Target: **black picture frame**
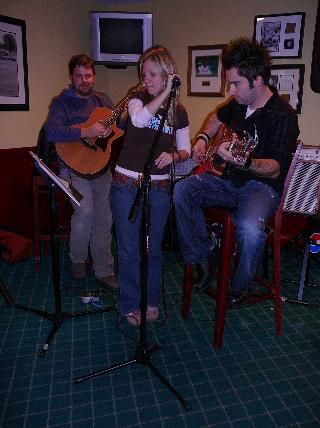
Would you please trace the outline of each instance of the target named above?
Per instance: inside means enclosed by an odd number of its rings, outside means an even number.
[[[260,43],[268,49],[271,57],[282,58],[301,58],[302,52],[305,18],[305,12],[295,12],[297,13],[292,13],[268,15],[257,15],[254,19],[254,32],[253,39]]]
[[[225,97],[225,79],[221,57],[222,51],[225,45],[221,44],[219,45],[206,45],[188,46],[188,69],[187,90],[188,96],[220,97]]]
[[[0,15],[0,111],[16,111],[29,110],[29,97],[28,76],[27,55],[26,32],[26,25],[24,20],[22,20]]]
[[[281,65],[271,65],[271,72],[270,85],[275,87],[278,91],[279,95],[285,99],[299,115],[301,112],[302,106],[303,86],[304,82],[305,64],[283,64]]]

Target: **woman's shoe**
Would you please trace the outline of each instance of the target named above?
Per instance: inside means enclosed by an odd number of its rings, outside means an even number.
[[[141,320],[141,314],[140,310],[136,310],[131,312],[126,315],[125,316],[125,317],[130,325],[137,327],[140,326]]]
[[[157,320],[159,316],[159,308],[157,307],[151,306],[147,306],[146,316],[146,320],[149,322],[151,322]]]

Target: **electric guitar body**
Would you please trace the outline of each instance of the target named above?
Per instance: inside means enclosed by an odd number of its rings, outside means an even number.
[[[194,168],[192,172],[193,175],[209,172],[216,176],[221,176],[225,168],[226,164],[223,160],[216,155],[216,151],[219,146],[223,141],[223,137],[226,136],[226,132],[227,128],[224,124],[220,125],[220,126],[218,131],[214,138],[209,142],[207,147],[204,161]]]
[[[213,140],[209,142],[206,152],[204,162],[195,167],[192,173],[197,174],[208,172],[216,176],[222,176],[226,165],[226,163],[221,157],[217,155],[217,148],[224,142],[229,142],[233,141],[230,145],[229,149],[235,159],[245,161],[246,157],[253,151],[258,142],[256,135],[253,139],[246,131],[238,132],[238,133],[222,124]],[[235,134],[237,138],[234,138]]]

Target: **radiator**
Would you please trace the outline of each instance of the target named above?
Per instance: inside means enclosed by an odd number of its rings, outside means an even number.
[[[284,205],[284,211],[293,213],[309,215],[317,215],[319,210],[319,199],[320,177],[320,147],[302,146],[300,150],[293,174],[289,186]]]

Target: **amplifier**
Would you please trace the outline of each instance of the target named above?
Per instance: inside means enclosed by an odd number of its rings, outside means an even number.
[[[306,146],[301,146],[291,180],[288,189],[284,204],[284,211],[294,213],[308,215],[317,215],[319,211],[320,172],[320,147]]]

